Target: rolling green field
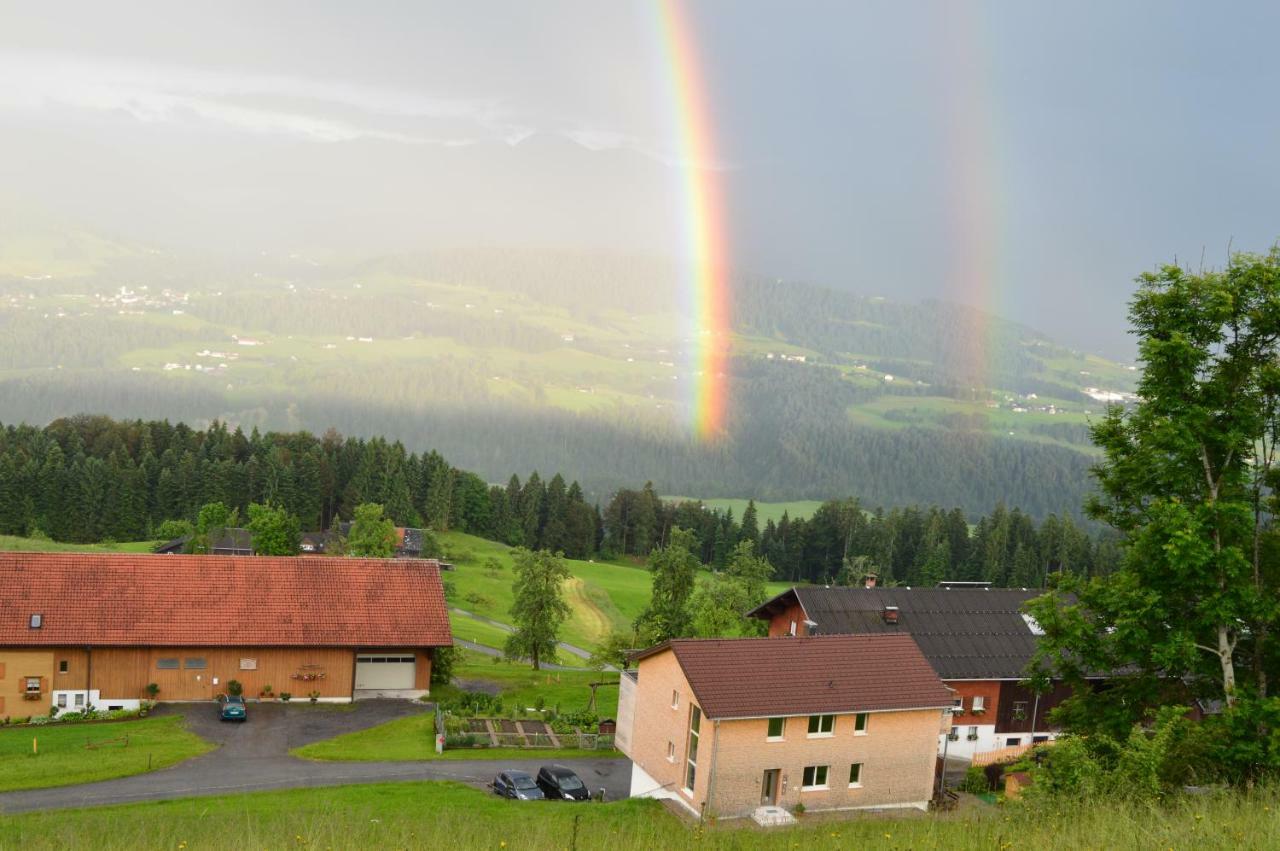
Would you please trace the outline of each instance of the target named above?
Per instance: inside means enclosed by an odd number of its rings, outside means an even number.
[[[213,746],[186,730],[179,715],[116,722],[0,728],[0,791],[80,784],[127,776],[165,767],[210,750]],[[38,751],[33,754],[33,738]]]
[[[0,551],[65,552],[117,552],[140,553],[150,552],[157,542],[151,541],[99,544],[75,544],[59,542],[46,539],[0,535]]]
[[[648,603],[651,591],[651,576],[643,566],[624,560],[605,562],[567,559],[572,577],[564,590],[572,613],[561,631],[560,640],[591,651],[612,630],[627,632]],[[443,573],[443,579],[454,587],[450,605],[503,623],[509,623],[514,575],[511,548],[506,545],[458,532],[447,532],[438,536],[456,570]],[[452,612],[451,621],[458,637],[499,648],[505,640],[505,632],[498,627]],[[790,586],[787,582],[769,582],[769,593],[778,593]],[[573,659],[559,661],[576,664]]]
[[[1280,798],[1273,791],[1182,799],[1162,807],[1127,806],[1106,801],[1052,809],[1015,804],[1000,807],[978,806],[947,814],[854,815],[842,817],[804,816],[798,826],[764,831],[740,820],[696,826],[675,816],[658,801],[644,799],[601,804],[570,804],[508,801],[454,782],[407,782],[255,793],[0,817],[0,847],[31,849],[91,847],[104,850],[145,848],[361,848],[566,849],[625,851],[629,849],[841,849],[869,847],[891,851],[967,851],[1075,851],[1079,849],[1193,849],[1203,851],[1280,847]]]
[[[768,519],[778,523],[785,512],[792,519],[810,517],[823,503],[818,500],[797,500],[785,502],[756,502],[758,524],[762,530]],[[748,499],[726,498],[708,498],[699,500],[709,507],[722,511],[731,508],[735,519],[740,521],[748,503]],[[665,502],[677,502],[698,499],[697,497],[671,496],[662,496]]]

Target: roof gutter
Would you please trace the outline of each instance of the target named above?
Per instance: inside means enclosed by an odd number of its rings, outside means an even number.
[[[757,720],[771,718],[783,718],[806,717],[819,714],[882,714],[892,712],[921,711],[927,710],[948,709],[952,707],[954,703],[949,703],[920,706],[897,707],[880,709],[869,709],[819,710],[796,713],[772,713],[751,715],[729,716],[723,716],[711,719],[717,725],[722,721]],[[704,717],[706,712],[703,707]]]

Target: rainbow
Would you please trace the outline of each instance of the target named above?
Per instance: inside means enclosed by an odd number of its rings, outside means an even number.
[[[689,298],[692,378],[689,403],[694,431],[705,440],[723,434],[727,410],[728,357],[730,340],[727,244],[722,192],[717,179],[711,117],[702,70],[697,60],[694,35],[681,0],[658,0],[667,88],[676,107],[674,121],[678,146],[683,218],[682,227],[687,263],[681,289]]]

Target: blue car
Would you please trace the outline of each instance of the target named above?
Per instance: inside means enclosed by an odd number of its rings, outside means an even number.
[[[219,699],[219,717],[221,721],[237,721],[242,722],[248,719],[245,701],[242,696],[235,696],[221,695]]]

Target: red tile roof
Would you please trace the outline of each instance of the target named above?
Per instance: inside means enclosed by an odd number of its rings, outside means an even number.
[[[946,688],[909,635],[882,634],[732,639],[676,639],[638,654],[639,660],[669,649],[674,653],[705,715],[714,719],[950,707],[953,702],[950,690]]]
[[[124,645],[424,647],[453,644],[437,562],[433,561],[306,557],[200,556],[184,555],[0,552],[0,645]],[[44,623],[37,630],[30,627],[30,615],[40,614]]]

